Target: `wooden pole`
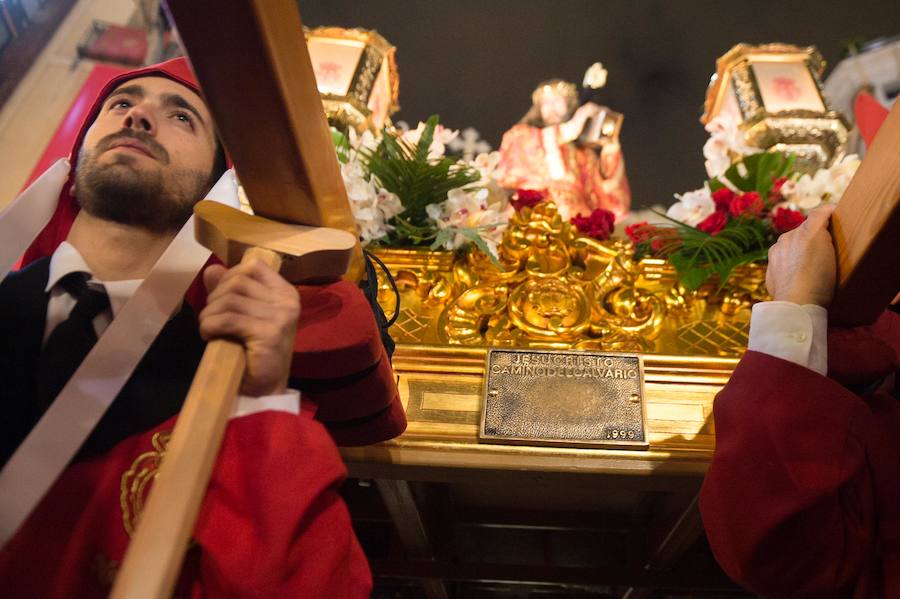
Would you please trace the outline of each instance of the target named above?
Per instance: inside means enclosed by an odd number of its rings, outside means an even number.
[[[115,599],[162,599],[171,597],[225,431],[245,369],[245,349],[240,343],[218,338],[208,344],[177,421],[157,478],[138,523],[137,531],[128,547],[111,595]],[[357,240],[355,236],[341,230],[285,224],[245,214],[239,210],[205,200],[195,207],[195,234],[200,242],[211,249],[228,264],[258,260],[296,280],[305,280],[314,277],[336,280],[345,272]],[[282,266],[282,256],[288,257]]]
[[[240,343],[218,338],[208,344],[174,429],[154,487],[140,519],[135,536],[128,548],[110,597],[114,599],[161,599],[171,597],[228,421],[233,409],[246,364],[244,347]],[[244,255],[242,262],[258,259],[277,271],[282,259],[275,251],[252,247]]]
[[[832,234],[836,248],[838,276],[836,294],[829,311],[830,323],[845,326],[855,326],[873,323],[900,290],[900,103],[895,103],[879,131],[832,217]]]
[[[349,238],[340,275],[346,271],[347,259],[352,253],[348,278],[359,280],[364,272],[361,248],[312,69],[296,0],[170,0],[168,5],[199,80],[221,138],[234,163],[254,212],[273,226],[291,223],[328,227]],[[111,595],[115,599],[169,599],[174,587],[244,370],[244,347],[218,339],[209,345],[197,374],[175,428],[171,442],[134,537],[129,546]],[[245,256],[263,256],[271,266],[280,262],[277,253],[252,249]]]

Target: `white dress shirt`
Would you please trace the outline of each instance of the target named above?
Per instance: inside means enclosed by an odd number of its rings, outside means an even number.
[[[47,318],[44,336],[44,343],[57,325],[67,319],[76,302],[76,298],[66,291],[62,285],[58,285],[59,281],[67,275],[74,272],[92,273],[78,250],[68,242],[63,241],[50,259],[48,280],[45,291],[50,293],[47,310]],[[94,320],[94,328],[98,338],[141,284],[142,280],[138,279],[112,282],[100,282],[92,276],[87,283],[89,288],[105,291],[109,298],[111,311],[102,311]]]
[[[85,272],[91,274],[87,284],[92,289],[105,290],[110,300],[110,310],[101,312],[93,322],[98,338],[142,283],[141,279],[102,282],[93,277],[90,269],[77,249],[64,240],[50,258],[48,282],[45,289],[50,295],[47,308],[47,316],[44,337],[45,343],[54,328],[67,319],[77,300],[58,282],[64,277],[73,272]],[[286,393],[259,397],[239,396],[232,418],[249,415],[257,412],[273,410],[299,414],[300,404],[300,393],[290,388]]]
[[[810,369],[822,375],[827,375],[827,310],[821,306],[809,304],[803,305],[782,301],[759,302],[753,306],[749,337],[748,349],[780,358]]]

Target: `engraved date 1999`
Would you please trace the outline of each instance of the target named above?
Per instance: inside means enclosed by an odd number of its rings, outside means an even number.
[[[601,436],[602,439],[607,440],[629,441],[642,440],[641,436],[638,431],[631,428],[621,428],[608,426],[603,429]]]

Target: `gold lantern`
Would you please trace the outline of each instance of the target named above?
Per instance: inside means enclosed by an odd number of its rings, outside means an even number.
[[[348,29],[333,27],[322,27],[306,31],[307,43],[318,87],[329,122],[343,129],[351,127],[359,131],[366,129],[379,130],[389,123],[389,117],[398,110],[399,79],[395,58],[396,48],[374,30]]]
[[[746,144],[762,149],[790,152],[797,155],[797,169],[809,171],[828,166],[843,154],[848,137],[849,125],[844,115],[832,109],[824,95],[820,79],[825,67],[824,59],[815,47],[802,47],[785,44],[771,44],[756,46],[738,44],[717,60],[717,68],[707,92],[705,107],[701,122],[705,124],[720,114],[730,115],[744,132]]]

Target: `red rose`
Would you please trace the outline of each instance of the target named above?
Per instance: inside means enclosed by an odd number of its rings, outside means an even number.
[[[734,191],[724,187],[712,193],[712,198],[715,204],[717,211],[728,211],[732,200],[735,196]]]
[[[526,207],[533,207],[545,199],[545,193],[539,190],[518,189],[513,196],[510,202],[517,212]]]
[[[725,227],[728,221],[728,215],[723,211],[716,211],[703,220],[697,225],[697,229],[702,231],[711,235],[715,235]]]
[[[612,212],[601,208],[596,208],[588,217],[583,217],[580,213],[571,219],[571,223],[584,235],[600,240],[605,240],[609,238],[614,228],[615,217]]]
[[[759,216],[765,208],[764,204],[759,194],[754,191],[742,193],[731,200],[729,210],[732,216],[738,217],[744,214],[749,214],[755,216]]]
[[[646,221],[642,221],[625,227],[625,233],[636,246],[647,241],[652,237],[655,231],[656,227],[652,226]]]
[[[801,212],[782,207],[775,210],[772,215],[772,221],[773,227],[777,233],[781,234],[791,230],[797,227],[804,222],[806,218]]]

